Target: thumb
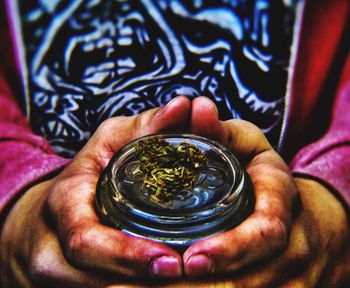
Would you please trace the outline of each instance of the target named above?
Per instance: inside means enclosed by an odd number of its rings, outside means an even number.
[[[266,151],[272,150],[272,147],[260,129],[256,126],[248,121],[233,119],[226,121],[220,121],[217,109],[214,103],[209,99],[205,97],[199,97],[193,100],[191,111],[191,122],[190,126],[192,131],[196,134],[215,139],[233,151],[240,160],[248,161],[252,159],[253,157]]]
[[[56,225],[62,247],[69,262],[80,268],[116,272],[121,275],[135,276],[149,274],[168,277],[178,276],[182,273],[180,256],[171,248],[156,242],[127,235],[112,228],[104,226],[100,223],[93,206],[96,186],[100,173],[106,166],[116,151],[129,142],[141,136],[166,130],[185,128],[190,110],[190,101],[184,96],[176,97],[164,107],[152,109],[136,116],[128,117],[114,117],[104,122],[96,131],[93,136],[81,151],[76,156],[69,166],[58,176],[52,188],[47,204],[47,208]]]
[[[121,116],[108,119],[101,124],[89,141],[79,154],[84,158],[95,160],[101,170],[106,167],[109,161],[115,153],[117,151],[126,144],[139,137],[164,131],[178,130],[182,130],[186,129],[187,124],[189,117],[191,104],[189,99],[184,96],[178,96],[162,107],[152,109],[134,116]]]

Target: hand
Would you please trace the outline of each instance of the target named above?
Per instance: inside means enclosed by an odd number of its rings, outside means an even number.
[[[180,255],[167,246],[148,240],[128,236],[118,230],[101,225],[94,209],[94,200],[96,184],[100,173],[118,149],[135,138],[164,130],[184,129],[190,112],[190,101],[185,97],[177,97],[163,108],[151,110],[134,117],[117,117],[109,119],[100,126],[86,145],[63,171],[55,178],[32,187],[18,200],[5,221],[1,236],[1,274],[3,287],[103,287],[109,283],[124,283],[130,277],[173,277],[180,276],[182,272],[182,261]]]
[[[264,136],[257,127],[244,121],[236,120],[220,122],[214,104],[203,96],[194,100],[192,104],[191,129],[195,133],[216,139],[232,149],[245,165],[254,185],[256,200],[254,211],[242,224],[231,230],[200,241],[192,245],[183,255],[185,273],[189,276],[224,274],[231,280],[231,286],[225,283],[229,287],[341,287],[350,271],[349,224],[344,208],[326,188],[315,181],[304,179],[293,179],[287,166],[281,158],[272,148]],[[205,114],[205,121],[201,120]]]

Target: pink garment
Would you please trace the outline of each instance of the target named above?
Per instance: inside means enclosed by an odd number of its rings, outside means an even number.
[[[0,212],[8,202],[17,194],[45,176],[61,168],[67,164],[69,160],[58,156],[55,154],[45,139],[34,134],[31,130],[25,118],[18,107],[3,75],[0,70],[0,165]]]
[[[337,1],[326,1],[308,0],[305,8],[297,60],[291,89],[292,95],[292,107],[289,118],[288,133],[286,140],[285,158],[290,159],[294,157],[290,165],[293,174],[299,176],[313,178],[328,186],[335,194],[341,198],[346,206],[350,207],[350,64],[348,20],[350,16],[350,2],[345,0]]]
[[[347,18],[350,13],[350,4],[347,0],[327,1],[309,0],[306,5],[303,26],[291,90],[292,96],[289,113],[285,149],[282,156],[286,159],[294,158],[291,164],[292,172],[296,175],[315,178],[332,188],[346,203],[350,205],[350,77],[350,60],[348,48],[341,45],[346,37]],[[0,209],[4,209],[5,205],[19,193],[37,181],[65,166],[70,161],[56,155],[50,147],[46,140],[33,134],[25,118],[20,111],[13,92],[10,88],[4,75],[0,70]],[[8,76],[7,65],[10,57],[5,57],[4,68]],[[327,119],[322,115],[327,115],[333,110],[332,119]]]
[[[303,177],[311,177],[331,186],[334,189],[343,197],[348,206],[350,206],[350,119],[349,115],[350,111],[350,80],[340,89],[339,96],[336,102],[333,114],[331,127],[321,139],[301,150],[293,160],[290,166],[295,176]]]

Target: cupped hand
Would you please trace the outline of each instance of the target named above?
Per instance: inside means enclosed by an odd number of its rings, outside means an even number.
[[[349,242],[349,223],[343,207],[335,197],[322,185],[310,179],[294,179],[284,161],[272,148],[262,133],[256,126],[242,120],[219,121],[217,111],[213,103],[205,97],[199,97],[192,102],[191,129],[194,133],[216,139],[231,149],[243,163],[253,182],[256,200],[254,211],[243,223],[231,230],[199,241],[188,248],[183,257],[185,274],[189,276],[202,276],[211,277],[218,274],[226,275],[230,282],[224,287],[339,287],[348,279],[350,263]]]
[[[180,255],[167,246],[148,240],[129,236],[117,230],[101,225],[94,209],[95,188],[100,172],[105,168],[115,152],[127,143],[138,137],[166,130],[184,129],[187,124],[190,111],[190,101],[184,96],[175,98],[164,107],[150,110],[134,117],[116,117],[103,122],[85,146],[62,172],[53,179],[34,186],[27,191],[17,202],[6,219],[1,236],[1,265],[2,287],[103,287],[109,283],[121,283],[130,277],[176,277],[182,275],[182,260]]]

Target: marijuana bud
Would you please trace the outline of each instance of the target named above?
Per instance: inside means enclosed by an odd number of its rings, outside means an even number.
[[[175,146],[165,141],[163,137],[160,136],[138,141],[136,148],[136,154],[139,161],[139,166],[135,173],[142,173],[144,177],[144,184],[152,200],[159,203],[172,203],[175,197],[180,191],[193,188],[206,165],[207,158],[205,153],[195,146],[189,143],[183,142]]]

